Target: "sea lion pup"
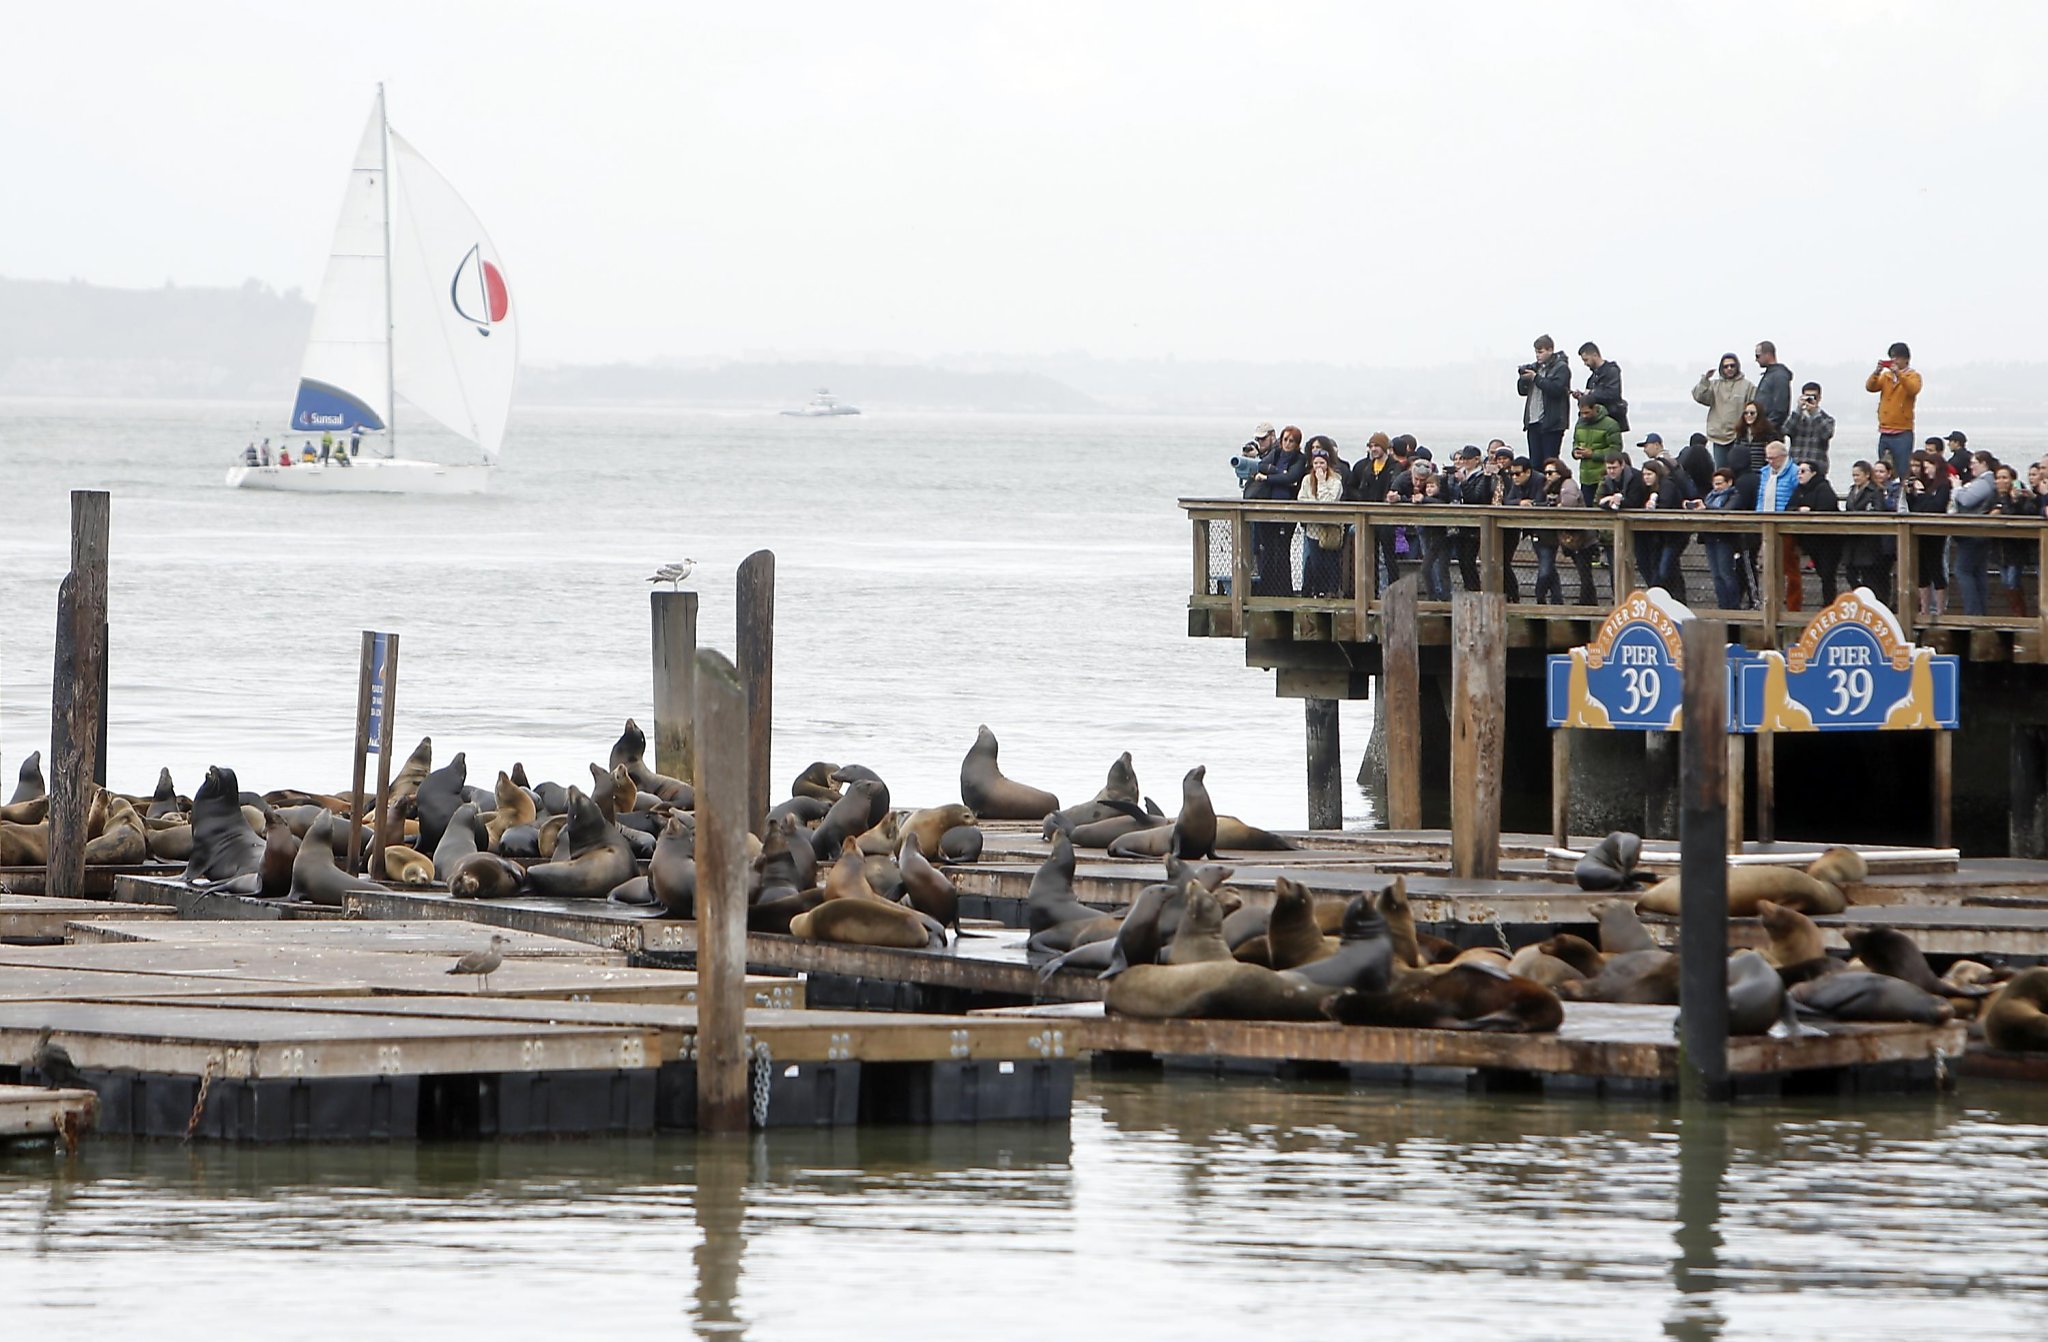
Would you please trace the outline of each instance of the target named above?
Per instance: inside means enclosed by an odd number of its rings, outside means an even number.
[[[885,814],[881,821],[857,837],[857,846],[864,855],[873,856],[893,853],[902,841],[901,819],[898,813],[892,811]]]
[[[409,847],[401,845],[388,845],[383,850],[383,865],[384,877],[388,881],[407,886],[424,886],[433,884],[437,880],[435,865],[431,858]]]
[[[1679,999],[1679,958],[1674,952],[1653,949],[1623,952],[1609,957],[1598,974],[1591,978],[1562,984],[1556,991],[1567,1000],[1628,1004],[1651,1004],[1676,1005]]]
[[[1730,956],[1727,965],[1728,1030],[1733,1035],[1760,1035],[1769,1032],[1782,1016],[1786,989],[1776,969],[1764,956],[1753,950],[1743,949]]]
[[[1731,867],[1725,876],[1729,915],[1740,917],[1754,916],[1759,903],[1766,900],[1809,914],[1830,914],[1842,912],[1847,902],[1836,887],[1793,867],[1743,865]],[[1639,897],[1636,904],[1640,910],[1677,916],[1680,908],[1680,877],[1674,876],[1661,881]]]
[[[1592,977],[1570,962],[1546,952],[1541,944],[1531,944],[1522,947],[1512,956],[1507,967],[1510,973],[1542,984],[1554,990],[1566,983],[1583,980]]]
[[[25,758],[18,771],[17,784],[8,802],[11,806],[47,797],[47,788],[41,768],[41,751],[35,751]]]
[[[478,810],[473,802],[463,802],[449,818],[440,843],[432,850],[432,861],[436,880],[445,883],[451,879],[455,868],[463,859],[479,851],[481,846],[476,842],[474,826]]]
[[[333,831],[338,822],[330,814],[323,814],[302,839],[291,869],[291,879],[286,901],[333,907],[342,906],[346,894],[354,892],[380,893],[383,888],[377,882],[349,875],[335,865]]]
[[[430,853],[436,851],[453,815],[460,806],[467,804],[466,787],[466,753],[458,751],[447,765],[428,774],[413,799],[419,823],[418,850]]]
[[[990,820],[1037,820],[1061,807],[1055,794],[1011,780],[1003,775],[998,765],[998,743],[986,724],[979,726],[975,742],[964,757],[960,773],[960,800],[979,817]]]
[[[1861,853],[1845,846],[1832,846],[1805,869],[1807,874],[1840,890],[1863,883],[1869,879],[1868,862]]]
[[[576,898],[601,898],[615,887],[637,873],[631,851],[616,827],[604,821],[591,798],[573,786],[568,793],[569,814],[549,862],[531,867],[526,871],[526,882],[534,893],[546,896]]]
[[[646,877],[654,900],[669,918],[693,918],[697,878],[694,856],[694,831],[678,813],[669,817],[656,844]]]
[[[1803,1014],[1843,1021],[1892,1022],[1942,1024],[1953,1018],[1954,1010],[1946,1000],[1891,975],[1852,970],[1817,978],[1793,986],[1788,993]]]
[[[954,864],[970,864],[980,860],[984,844],[983,832],[975,825],[963,825],[947,830],[940,838],[940,856],[944,861]]]
[[[495,808],[485,822],[488,842],[487,846],[494,851],[498,849],[506,831],[521,826],[533,824],[537,818],[537,807],[531,795],[502,770],[497,776],[494,792]]]
[[[958,893],[946,876],[937,870],[920,850],[916,835],[906,831],[897,858],[907,897],[913,907],[950,929],[958,928]]]
[[[1401,976],[1385,993],[1345,989],[1322,1003],[1323,1013],[1333,1020],[1348,1025],[1537,1033],[1555,1031],[1564,1019],[1558,994],[1536,982],[1510,974],[1497,966],[1471,962],[1451,965],[1438,974]]]
[[[1953,985],[1964,986],[1982,985],[1995,988],[2014,977],[2015,971],[2009,966],[1993,966],[1973,959],[1961,959],[1953,962],[1942,976],[1943,981]]]
[[[633,718],[628,717],[625,722],[621,735],[610,751],[607,763],[612,767],[623,766],[635,788],[687,809],[693,808],[693,790],[688,782],[656,773],[645,765],[646,737]],[[621,809],[632,810],[633,806],[626,796],[621,796]]]
[[[975,825],[977,818],[974,812],[963,805],[955,803],[937,807],[923,808],[911,812],[900,821],[901,836],[915,839],[919,852],[928,860],[937,860],[942,854],[942,839],[949,830]],[[1049,841],[1051,835],[1041,835]]]
[[[856,780],[831,808],[812,833],[812,847],[820,857],[836,858],[847,838],[866,832],[876,822],[872,818],[876,800],[885,794],[885,786],[873,780]]]
[[[1266,934],[1270,968],[1283,971],[1314,963],[1335,954],[1340,942],[1324,935],[1316,922],[1313,897],[1306,887],[1285,877],[1275,879],[1275,896],[1269,915]]]
[[[871,803],[868,819],[862,829],[871,828],[891,809],[891,796],[886,782],[873,770],[859,764],[849,764],[836,769],[832,776],[833,781],[848,785],[863,782],[873,783],[877,790]]]
[[[1580,889],[1591,892],[1635,890],[1640,880],[1651,879],[1650,874],[1636,871],[1636,864],[1640,857],[1642,841],[1638,835],[1624,831],[1615,831],[1600,840],[1580,858],[1574,869],[1574,878]]]
[[[842,793],[840,785],[833,782],[831,777],[840,767],[836,764],[818,761],[809,765],[792,783],[790,793],[792,798],[810,798],[830,803],[837,800]]]
[[[1982,1025],[1987,1045],[1996,1051],[2048,1051],[2048,985],[2048,968],[2038,966],[2021,971],[2001,987],[1983,1008]]]
[[[1982,998],[1990,995],[1991,989],[1976,985],[1966,986],[1946,981],[1935,975],[1921,950],[1909,935],[1893,927],[1875,926],[1850,933],[1847,938],[1851,953],[1871,971],[1900,979],[1935,995],[1959,998]]]
[[[222,881],[257,872],[264,856],[265,840],[245,819],[240,804],[238,783],[233,770],[218,766],[210,767],[193,800],[191,815],[192,853],[182,878],[188,881]]]
[[[1639,916],[1635,903],[1627,900],[1607,900],[1593,906],[1598,919],[1601,952],[1607,956],[1633,951],[1660,949]]]
[[[145,811],[145,818],[152,819],[179,813],[186,809],[176,791],[170,770],[166,767],[160,770],[159,779]]]
[[[457,865],[448,883],[450,897],[469,899],[491,899],[512,897],[519,893],[523,880],[523,870],[515,863],[495,854],[479,852],[464,859]]]

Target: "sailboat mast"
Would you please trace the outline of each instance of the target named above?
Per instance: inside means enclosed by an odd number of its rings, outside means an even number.
[[[378,109],[380,125],[380,150],[382,157],[383,256],[386,327],[387,403],[386,409],[387,457],[396,457],[395,384],[395,360],[393,340],[391,184],[390,157],[390,135],[383,83],[378,84]]]

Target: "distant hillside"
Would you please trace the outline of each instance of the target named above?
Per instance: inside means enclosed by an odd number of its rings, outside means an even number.
[[[81,283],[0,279],[0,394],[288,400],[295,388],[299,363],[312,317],[312,305],[295,291],[280,294],[252,280],[237,289],[166,287],[153,290],[113,289]]]
[[[927,365],[808,361],[772,362],[748,361],[704,367],[618,364],[521,370],[520,399],[533,404],[661,404],[744,408],[797,406],[807,402],[819,387],[831,389],[840,399],[863,408],[963,410],[1009,412],[1089,412],[1101,409],[1096,400],[1045,374],[1023,370],[962,371]]]

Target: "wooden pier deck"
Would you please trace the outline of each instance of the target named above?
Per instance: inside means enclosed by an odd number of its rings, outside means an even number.
[[[1553,1035],[1535,1035],[1344,1026],[1328,1023],[1140,1019],[1106,1015],[1099,1004],[1044,1005],[982,1014],[1059,1023],[1072,1030],[1072,1044],[1103,1055],[1148,1055],[1175,1067],[1278,1075],[1341,1077],[1380,1084],[1457,1083],[1480,1089],[1541,1089],[1547,1092],[1669,1096],[1677,1090],[1678,1062],[1674,1007],[1566,1003],[1564,1025]],[[1729,1040],[1728,1059],[1738,1098],[1804,1093],[1925,1089],[1947,1084],[1947,1067],[1965,1051],[1966,1026],[1956,1023],[1938,1027],[1907,1025],[1836,1025],[1822,1038],[1735,1037]]]
[[[159,906],[119,906],[103,900],[68,900],[45,897],[0,894],[0,943],[14,944],[63,941],[68,939],[67,927],[102,920],[124,920],[145,919],[159,923],[176,918],[176,909]]]

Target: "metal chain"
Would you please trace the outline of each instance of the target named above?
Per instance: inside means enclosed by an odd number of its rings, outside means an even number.
[[[1933,1049],[1933,1054],[1936,1064],[1935,1073],[1936,1089],[1942,1091],[1949,1090],[1948,1056],[1942,1048],[1937,1045]]]
[[[774,1061],[767,1041],[756,1041],[753,1050],[752,1096],[752,1117],[755,1128],[766,1128],[769,1110]]]
[[[221,1060],[217,1056],[208,1058],[202,1073],[195,1100],[186,1125],[183,1140],[189,1141],[195,1134],[202,1120],[203,1113],[210,1089],[210,1083]]]
[[[1487,909],[1488,921],[1494,932],[1501,951],[1512,958],[1512,948],[1498,909]]]

